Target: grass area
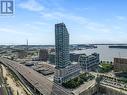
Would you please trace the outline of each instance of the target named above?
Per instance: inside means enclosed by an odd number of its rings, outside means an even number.
[[[82,74],[81,74],[77,77],[68,81],[64,83],[62,83],[62,87],[63,86],[66,88],[70,88],[71,89],[75,88],[79,86],[85,82],[86,82],[95,78],[95,76],[94,76],[89,73],[84,73]]]
[[[112,64],[108,63],[102,63],[98,66],[100,67],[99,72],[101,73],[105,73],[111,71],[113,68]]]

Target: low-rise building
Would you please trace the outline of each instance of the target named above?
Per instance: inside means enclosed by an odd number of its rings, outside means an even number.
[[[79,56],[84,55],[83,53],[70,53],[70,61],[73,62],[78,62]]]
[[[87,71],[88,69],[88,71],[93,70],[94,70],[98,67],[99,61],[99,54],[95,53],[92,54],[88,56],[85,54],[80,56],[79,59],[79,64],[80,64],[82,69]]]
[[[49,52],[49,64],[54,64],[55,66],[55,52],[51,52],[50,54]]]
[[[27,57],[27,52],[23,50],[18,50],[17,53],[17,58],[23,59],[23,58]]]
[[[55,77],[54,78],[55,82],[60,84],[74,78],[80,74],[81,68],[80,69],[80,64],[75,63],[77,64],[73,63],[72,64],[62,69],[54,69],[56,70],[55,73]]]
[[[70,61],[73,62],[78,62],[79,56],[84,55],[84,53],[70,53]],[[54,64],[55,66],[55,52],[51,52],[50,54],[49,52],[49,62],[50,64]]]
[[[48,50],[46,49],[40,49],[39,54],[39,60],[43,61],[47,61],[48,59]]]
[[[127,72],[127,59],[125,58],[114,58],[114,71],[117,72]]]

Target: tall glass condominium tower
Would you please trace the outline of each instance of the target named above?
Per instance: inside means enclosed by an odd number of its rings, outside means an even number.
[[[54,63],[56,63],[56,67],[57,69],[64,68],[70,64],[69,48],[69,34],[67,29],[64,23],[57,23],[59,24],[55,24],[55,41],[56,55],[56,59],[55,57],[56,62]]]
[[[59,84],[63,84],[62,83],[67,81],[71,79],[72,78],[74,78],[80,74],[80,65],[78,64],[73,64],[70,62],[69,49],[69,34],[67,29],[64,23],[57,23],[59,24],[55,24],[55,41],[56,57],[56,61],[55,59],[56,67],[55,71],[54,82],[55,82]]]

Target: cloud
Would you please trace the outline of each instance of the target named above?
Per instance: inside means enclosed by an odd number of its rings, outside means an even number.
[[[92,21],[89,19],[85,17],[79,16],[76,14],[71,13],[73,12],[67,11],[66,12],[66,8],[64,8],[64,12],[60,10],[51,10],[47,7],[45,7],[41,5],[35,0],[28,0],[28,1],[21,4],[19,5],[23,8],[25,8],[32,11],[38,11],[41,15],[42,18],[49,21],[55,21],[59,22],[64,21],[62,22],[67,21],[68,21],[67,23],[71,22],[72,23],[76,23],[76,25],[71,26],[73,27],[78,31],[81,31],[81,29],[78,29],[82,27],[82,31],[86,31],[85,30],[90,32],[93,33],[103,33],[108,34],[113,31],[113,28],[108,26],[109,25],[104,25],[104,24]],[[124,20],[122,19],[126,19],[122,16],[117,16],[117,19]],[[84,10],[88,10],[90,8],[84,8]],[[37,23],[37,24],[41,25],[45,23]],[[59,6],[56,7],[60,8]],[[75,26],[77,25],[77,27],[74,27]],[[51,1],[54,2],[54,1],[55,0]],[[59,4],[54,4],[57,5]]]
[[[97,8],[89,7],[81,7],[83,8],[78,7],[74,9],[77,11],[82,12],[95,10]]]
[[[26,9],[30,11],[37,11],[35,12],[43,11],[44,10],[44,6],[43,6],[38,2],[36,1],[38,0],[27,0],[27,1],[20,4],[19,5],[20,7]]]
[[[0,28],[0,32],[4,32],[13,33],[19,33],[15,31],[16,30],[4,28]]]
[[[106,25],[94,22],[88,22],[88,24],[84,27],[90,31],[98,33],[106,33],[104,34],[109,33],[112,31],[112,28]]]
[[[10,34],[14,33],[13,34],[26,35],[30,35],[32,33],[22,32],[21,32],[15,29],[6,27],[4,28],[0,28],[0,32],[3,33],[12,33]]]
[[[115,17],[119,20],[126,20],[126,17],[122,16],[117,16]]]
[[[35,35],[41,38],[43,38],[41,34],[46,35],[48,35],[49,31],[50,33],[54,33],[53,26],[54,23],[59,22],[65,22],[71,35],[73,39],[72,43],[74,40],[78,40],[78,42],[83,42],[87,40],[90,42],[90,40],[98,40],[105,39],[109,40],[116,39],[116,37],[119,38],[120,32],[123,32],[124,35],[125,31],[125,30],[121,28],[125,28],[123,21],[127,18],[123,16],[114,16],[112,20],[110,17],[106,23],[102,21],[98,20],[98,21],[91,20],[93,19],[89,17],[87,18],[84,16],[83,16],[80,14],[75,13],[76,11],[74,11],[64,8],[66,7],[59,6],[61,1],[57,0],[60,2],[56,2],[56,0],[43,0],[43,2],[46,1],[46,3],[44,3],[40,4],[39,1],[41,0],[26,0],[26,1],[21,3],[20,6],[22,8],[32,11],[37,12],[40,14],[41,18],[39,16],[35,23],[26,24],[24,29],[29,29],[24,31],[29,31],[34,33],[35,31]],[[78,11],[81,11],[86,12],[83,10],[94,10],[95,8],[91,9],[93,8],[87,7],[89,8],[85,7],[87,8],[77,8],[77,12]],[[113,34],[118,35],[113,38],[112,37]],[[55,3],[51,3],[51,1],[53,2]],[[121,22],[121,23],[118,22],[122,21]],[[81,34],[81,37],[78,37],[80,36]],[[104,19],[106,19],[105,17]],[[78,34],[79,36],[77,36]],[[46,38],[45,36],[44,38]],[[120,24],[122,25],[119,25]],[[113,26],[114,25],[116,26]],[[102,37],[99,37],[100,36]],[[79,39],[80,38],[82,39]]]
[[[71,13],[66,12],[54,11],[52,12],[41,12],[41,16],[45,18],[45,19],[52,20],[58,20],[56,21],[61,20],[68,20],[66,21],[71,20],[73,22],[81,23],[85,24],[83,23],[87,23],[87,18],[80,16],[75,15]]]
[[[50,20],[48,19],[52,20],[63,21],[61,20],[66,21],[67,21],[67,23],[71,22],[72,23],[76,23],[71,26],[76,29],[77,27],[77,32],[79,28],[80,31],[82,31],[86,30],[93,33],[105,33],[106,34],[111,32],[113,28],[111,27],[113,26],[109,26],[98,22],[95,22],[91,20],[88,18],[76,15],[69,13],[55,12],[49,12],[45,13],[43,12],[41,13],[44,18]],[[74,27],[75,25],[76,27]]]

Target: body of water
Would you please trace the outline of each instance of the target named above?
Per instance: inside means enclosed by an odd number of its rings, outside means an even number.
[[[100,60],[105,61],[113,61],[115,57],[122,58],[127,58],[127,49],[113,48],[109,48],[108,45],[98,45],[97,48],[92,49],[80,50],[76,51],[78,50],[72,52],[77,53],[84,53],[88,55],[90,55],[90,54],[95,52],[100,54]]]

